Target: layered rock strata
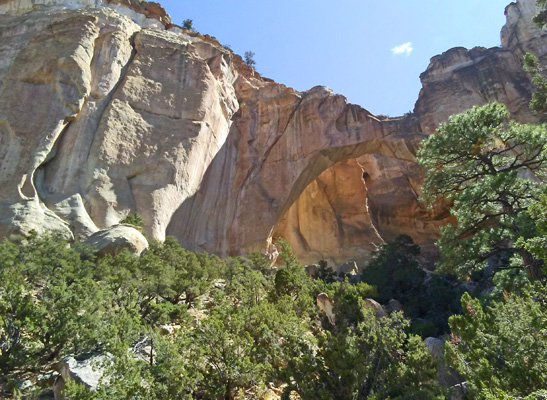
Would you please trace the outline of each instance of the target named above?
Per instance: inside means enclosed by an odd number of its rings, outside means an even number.
[[[403,118],[381,119],[321,86],[302,93],[261,77],[214,39],[173,27],[169,18],[157,3],[109,0],[0,0],[0,235],[57,230],[83,240],[98,231],[115,225],[129,214],[137,212],[144,218],[146,235],[163,240],[166,234],[174,235],[185,247],[226,255],[264,249],[268,239],[279,234],[289,238],[303,259],[329,258],[338,264],[348,259],[365,260],[373,246],[400,233],[410,233],[419,243],[430,244],[447,214],[426,211],[417,199],[423,177],[414,156],[422,138],[450,115],[476,104],[494,100],[505,102],[519,120],[534,121],[526,106],[531,87],[520,66],[520,54],[529,48],[543,52],[542,36],[521,20],[530,17],[532,0],[525,0],[509,6],[504,47],[497,49],[455,49],[434,58],[422,78],[423,86],[414,113]]]

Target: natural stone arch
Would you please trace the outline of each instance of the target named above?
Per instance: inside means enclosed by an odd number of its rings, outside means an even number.
[[[318,165],[332,164],[323,170],[314,180],[304,187],[303,181],[314,175],[305,169],[292,189],[285,206],[280,209],[271,233],[273,237],[283,236],[290,241],[295,252],[304,263],[315,263],[325,257],[333,264],[341,264],[349,260],[363,262],[376,247],[385,240],[391,240],[401,233],[409,234],[428,251],[432,250],[434,238],[438,235],[440,226],[445,222],[443,216],[429,210],[418,199],[424,171],[416,164],[414,156],[419,143],[427,135],[419,134],[389,135],[383,139],[343,148],[325,150],[322,155],[328,154],[328,163],[310,163],[309,170],[318,171]]]
[[[434,251],[433,242],[439,232],[439,228],[445,221],[445,216],[429,210],[419,200],[420,189],[423,178],[423,171],[416,163],[397,159],[379,154],[367,154],[357,158],[338,162],[321,173],[318,178],[308,185],[275,227],[272,234],[274,238],[283,237],[291,243],[293,250],[301,262],[308,264],[314,264],[323,259],[333,266],[337,266],[349,261],[356,261],[361,268],[370,258],[370,253],[385,241],[392,240],[400,234],[409,234],[422,248],[422,252],[430,255]]]
[[[249,82],[239,80],[236,85],[240,106],[225,144],[212,162],[196,195],[184,202],[175,214],[166,232],[178,238],[184,246],[194,249],[203,249],[222,254],[237,254],[256,250],[261,251],[290,207],[310,184],[323,172],[338,162],[353,159],[366,154],[378,154],[386,157],[413,163],[416,150],[424,134],[414,133],[419,129],[406,119],[380,120],[364,109],[347,103],[344,97],[332,94],[328,89],[319,87],[302,94],[275,84],[265,83],[258,87],[251,87]],[[408,134],[396,134],[404,129],[408,129]]]

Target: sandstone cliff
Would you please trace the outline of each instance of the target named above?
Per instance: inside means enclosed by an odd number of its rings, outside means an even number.
[[[435,213],[427,212],[418,200],[423,173],[412,161],[370,154],[356,159],[354,163],[340,163],[325,172],[312,184],[306,188],[303,194],[291,208],[276,231],[279,235],[290,238],[299,255],[308,263],[321,258],[332,259],[336,264],[348,259],[365,260],[368,252],[379,243],[378,236],[387,241],[402,233],[409,234],[427,252],[433,249],[433,243],[447,217],[442,211]],[[534,0],[519,0],[506,7],[507,24],[501,30],[501,47],[488,49],[480,47],[471,49],[455,48],[432,58],[427,69],[420,77],[423,86],[412,114],[382,122],[390,134],[433,133],[440,122],[445,121],[450,115],[461,112],[472,106],[497,101],[505,103],[515,118],[522,122],[536,122],[537,118],[528,109],[532,88],[529,78],[522,69],[522,55],[529,51],[543,58],[547,55],[547,34],[539,30],[531,20],[537,9]],[[337,201],[326,201],[331,197],[330,193],[336,193]],[[361,194],[355,196],[356,188],[360,188]],[[345,189],[339,187],[341,178]]]
[[[516,117],[524,121],[535,120],[526,107],[532,86],[520,67],[522,51],[534,50],[541,56],[547,53],[545,38],[528,21],[534,11],[533,0],[522,0],[507,7],[508,22],[502,31],[502,48],[453,49],[433,59],[421,78],[424,85],[412,116],[382,120],[321,86],[302,93],[261,77],[215,40],[174,26],[159,4],[124,0],[0,0],[0,235],[55,229],[83,240],[101,229],[116,225],[130,213],[138,212],[144,219],[148,236],[160,239],[173,234],[187,247],[226,255],[265,249],[268,238],[285,235],[305,262],[327,257],[338,263],[348,259],[365,260],[374,245],[405,232],[422,244],[431,245],[446,215],[426,211],[418,201],[422,174],[413,157],[421,139],[451,114],[493,100],[505,102]]]

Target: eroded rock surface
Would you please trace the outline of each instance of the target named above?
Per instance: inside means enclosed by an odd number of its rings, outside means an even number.
[[[173,213],[181,202],[196,191],[210,162],[226,138],[232,115],[238,107],[232,84],[235,77],[231,64],[231,55],[224,49],[181,34],[176,34],[155,28],[145,28],[113,9],[100,7],[95,2],[83,10],[58,9],[61,2],[22,13],[26,3],[11,2],[15,15],[0,15],[0,51],[3,56],[0,66],[0,134],[1,232],[39,230],[60,230],[71,236],[70,227],[79,239],[116,224],[128,214],[137,212],[144,217],[149,235],[162,239]]]
[[[379,118],[321,86],[301,93],[262,77],[214,39],[171,27],[171,21],[158,3],[118,0],[0,0],[0,236],[37,230],[58,230],[82,240],[113,226],[135,211],[143,217],[147,236],[160,239],[173,234],[185,247],[226,255],[267,249],[273,261],[277,252],[271,244],[272,236],[282,235],[288,238],[303,261],[316,262],[323,257],[338,265],[350,259],[362,263],[376,245],[405,232],[427,248],[437,236],[447,214],[426,211],[418,201],[423,174],[414,161],[420,141],[451,114],[495,99],[507,103],[514,116],[523,121],[535,120],[527,108],[531,85],[520,66],[522,51],[535,50],[542,56],[546,47],[543,34],[523,20],[531,18],[533,0],[521,0],[507,8],[508,22],[503,31],[503,48],[454,49],[433,58],[422,78],[423,86],[414,113],[400,118]]]
[[[325,171],[309,185],[289,210],[277,228],[276,234],[289,238],[299,256],[308,263],[314,263],[321,259],[327,259],[334,265],[353,259],[366,262],[369,252],[379,244],[402,233],[410,235],[429,258],[434,252],[434,240],[439,236],[439,228],[447,222],[446,210],[427,211],[418,200],[424,173],[413,160],[379,154],[368,154],[351,161],[340,162]],[[482,105],[492,101],[505,102],[514,118],[522,122],[536,122],[538,118],[527,109],[532,89],[530,79],[522,69],[522,57],[525,52],[531,52],[543,60],[547,54],[547,33],[538,29],[531,20],[537,9],[534,0],[519,0],[506,7],[507,22],[501,32],[502,47],[488,49],[479,47],[471,49],[455,48],[432,58],[427,70],[420,76],[423,86],[413,113],[402,118],[382,120],[385,131],[392,135],[424,132],[430,134],[451,115],[461,112],[475,105]]]

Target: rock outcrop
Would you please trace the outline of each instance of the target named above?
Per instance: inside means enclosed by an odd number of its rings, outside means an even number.
[[[424,340],[424,342],[436,366],[437,372],[437,380],[443,387],[452,387],[462,383],[463,379],[455,370],[449,367],[444,358],[444,354],[445,342],[444,338],[439,338],[429,337]]]
[[[214,39],[173,27],[167,13],[156,3],[121,0],[0,0],[0,236],[33,231],[56,230],[83,240],[136,212],[144,218],[146,235],[159,239],[172,234],[186,247],[226,255],[264,249],[275,235],[289,238],[299,256],[312,263],[323,257],[339,264],[351,259],[362,262],[376,245],[401,233],[410,234],[419,244],[430,246],[447,214],[427,211],[417,200],[423,175],[414,158],[421,139],[451,114],[491,100],[504,101],[519,120],[534,121],[526,106],[532,86],[520,67],[520,54],[530,49],[545,55],[546,43],[541,33],[523,20],[531,18],[533,0],[521,0],[509,6],[502,49],[454,49],[434,58],[422,78],[423,86],[414,113],[403,118],[381,119],[321,86],[301,93],[262,77]]]
[[[63,399],[62,392],[68,380],[73,380],[79,384],[85,385],[83,386],[94,391],[101,382],[106,370],[113,361],[114,357],[110,354],[92,353],[89,353],[76,356],[67,356],[57,363],[56,368],[60,374],[54,386],[54,398],[57,400]]]
[[[448,221],[446,211],[428,212],[418,200],[424,172],[412,161],[370,153],[356,159],[338,163],[325,171],[309,185],[290,209],[277,228],[276,234],[290,239],[298,255],[309,264],[327,258],[331,264],[340,264],[349,259],[365,261],[370,251],[383,241],[392,239],[402,233],[410,235],[422,248],[423,253],[429,256],[434,252],[434,241],[438,236],[440,227]],[[533,87],[529,78],[522,68],[522,57],[525,52],[531,52],[544,60],[547,56],[547,32],[536,27],[532,20],[537,8],[534,0],[519,0],[506,7],[507,24],[501,30],[501,47],[489,49],[478,47],[469,50],[459,47],[432,58],[427,70],[420,76],[423,86],[412,114],[381,121],[389,133],[433,133],[440,123],[447,120],[449,116],[463,111],[473,106],[498,101],[507,105],[513,117],[522,122],[537,122],[537,117],[527,109]]]
[[[369,298],[365,298],[364,301],[363,306],[368,309],[371,309],[374,315],[378,317],[383,317],[387,316],[387,314],[380,303],[379,303],[373,299]]]

